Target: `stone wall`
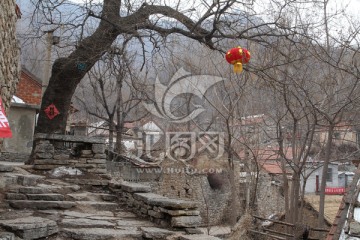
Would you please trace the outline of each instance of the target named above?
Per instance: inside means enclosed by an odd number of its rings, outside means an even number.
[[[107,173],[106,164],[105,143],[104,139],[92,138],[84,136],[61,135],[51,134],[35,134],[35,147],[33,159],[34,165],[34,169],[41,170],[50,170],[62,166],[74,167],[83,171],[93,173],[103,174]],[[72,143],[76,143],[75,147],[71,147]]]
[[[272,214],[283,213],[285,209],[284,208],[284,198],[281,194],[281,189],[280,184],[277,183],[270,175],[266,174],[261,174],[259,180],[258,184],[257,197],[257,207],[258,215],[267,218]]]
[[[17,19],[15,11],[15,0],[2,0],[0,6],[0,69],[0,74],[1,96],[4,102],[5,109],[7,110],[10,106],[11,98],[14,93],[16,89],[16,86],[19,80],[19,49],[18,44],[16,38],[16,19]]]
[[[203,220],[203,225],[216,225],[228,222],[229,210],[229,206],[231,199],[231,193],[229,177],[226,169],[222,169],[222,172],[214,173],[215,178],[217,178],[218,184],[215,188],[210,185],[209,178],[207,173],[195,173],[191,174],[191,170],[187,171],[182,163],[178,162],[167,162],[162,166],[163,170],[162,175],[158,182],[152,183],[152,187],[156,193],[169,197],[176,198],[186,199],[199,202],[199,206],[200,214]],[[240,206],[237,207],[239,215],[242,211]],[[212,169],[216,171],[216,168]]]
[[[147,218],[159,225],[164,227],[183,228],[192,228],[199,227],[202,223],[202,218],[198,215],[201,213],[197,210],[199,203],[191,201],[173,198],[169,198],[162,195],[151,193],[151,187],[143,184],[126,182],[125,181],[121,183],[113,182],[109,184],[110,189],[117,194],[121,202],[125,202],[132,211],[143,218]]]

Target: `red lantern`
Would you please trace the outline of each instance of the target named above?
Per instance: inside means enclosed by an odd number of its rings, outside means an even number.
[[[242,72],[243,69],[242,64],[245,64],[249,62],[250,58],[250,53],[247,49],[239,47],[238,47],[230,49],[228,52],[227,52],[225,57],[227,61],[228,62],[233,65],[234,65],[234,71],[235,73],[239,73]]]

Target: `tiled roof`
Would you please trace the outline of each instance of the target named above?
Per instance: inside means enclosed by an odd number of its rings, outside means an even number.
[[[339,207],[339,209],[331,228],[326,239],[327,240],[350,239],[354,240],[356,239],[360,239],[360,232],[357,230],[360,229],[360,217],[357,211],[360,211],[359,202],[359,196],[360,186],[359,182],[360,176],[360,170],[358,169],[355,173],[352,183],[346,192]]]
[[[266,171],[271,174],[282,174],[283,172],[283,171],[279,165],[275,163],[266,163],[262,165],[262,168]]]

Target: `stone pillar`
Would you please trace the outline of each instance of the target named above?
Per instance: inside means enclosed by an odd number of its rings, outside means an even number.
[[[6,110],[10,107],[11,97],[15,92],[17,84],[19,80],[19,74],[20,70],[19,66],[19,48],[18,43],[16,39],[16,22],[17,18],[15,10],[16,7],[15,0],[2,0],[0,6],[0,70],[1,97],[3,101]]]

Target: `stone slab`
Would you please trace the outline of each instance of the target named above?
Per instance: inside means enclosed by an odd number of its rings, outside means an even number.
[[[0,240],[15,240],[15,236],[14,233],[6,232],[0,232]]]
[[[47,152],[38,152],[35,154],[35,158],[38,159],[48,159],[53,157],[53,153]]]
[[[121,229],[91,228],[66,228],[62,229],[62,231],[65,235],[71,239],[80,240],[107,240],[111,239],[132,240],[136,240],[141,239],[142,235],[142,232],[134,229],[129,229],[125,230]]]
[[[120,218],[137,218],[137,215],[132,212],[122,211],[117,211],[119,212],[115,212],[115,216],[119,217]]]
[[[93,216],[104,216],[113,217],[114,215],[114,213],[109,211],[98,211],[95,213],[86,213],[74,211],[66,210],[63,213],[63,215],[70,217],[81,218],[89,218]]]
[[[75,183],[81,185],[85,185],[102,186],[107,186],[109,184],[109,180],[90,179],[66,179],[64,180],[70,182]]]
[[[93,158],[95,159],[89,159],[88,158],[87,163],[94,164],[94,163],[97,164],[106,164],[106,159],[97,159]]]
[[[35,149],[34,153],[35,152],[38,153],[44,153],[48,152],[52,154],[54,153],[54,146],[48,142],[40,142],[42,143],[37,143]]]
[[[113,202],[117,201],[117,196],[112,194],[101,194],[100,196],[102,200],[106,201]]]
[[[152,193],[148,192],[150,193],[136,193],[134,194],[134,198],[137,200],[143,201],[147,203],[148,202],[151,200],[160,199],[168,199],[168,198],[158,194]]]
[[[41,165],[37,164],[36,166],[35,164],[33,168],[36,170],[51,170],[55,168],[61,167],[64,165],[49,164],[45,165]]]
[[[133,193],[131,192],[134,192],[147,193],[151,191],[151,187],[149,186],[137,183],[126,182],[122,182],[121,185],[121,189],[124,191]]]
[[[165,229],[154,227],[142,227],[139,229],[141,229],[143,233],[143,237],[144,237],[147,239],[151,239],[156,240],[165,239],[169,236],[173,235],[177,232],[170,231]]]
[[[101,168],[94,168],[92,169],[88,169],[87,172],[92,173],[101,174],[105,174],[107,173],[107,169]]]
[[[222,239],[213,236],[196,234],[194,235],[184,235],[179,237],[179,240],[220,240]]]
[[[75,202],[67,201],[49,201],[23,200],[10,200],[8,201],[11,207],[18,209],[36,209],[40,210],[55,209],[68,209],[73,207],[77,204]]]
[[[105,138],[93,138],[86,136],[65,135],[55,134],[51,134],[37,133],[36,135],[35,133],[34,139],[41,140],[39,139],[54,140],[58,140],[68,142],[74,142],[93,143],[100,143],[104,144],[105,142]]]
[[[13,166],[0,164],[0,172],[11,172],[15,169],[14,168]]]
[[[33,174],[27,175],[23,175],[19,174],[18,176],[17,174],[17,182],[19,185],[28,186],[35,186],[40,179],[44,179],[45,177],[46,176],[34,175]]]
[[[162,207],[168,209],[179,209],[177,210],[186,209],[193,209],[197,208],[198,204],[197,202],[192,201],[188,201],[179,199],[161,198],[154,198],[156,199],[151,199],[147,200],[147,203],[151,205]]]
[[[64,160],[68,161],[70,157],[69,154],[61,153],[63,154],[54,154],[53,159],[54,160]]]
[[[50,188],[42,187],[22,187],[20,188],[19,189],[19,193],[28,194],[38,194],[51,193],[51,189]]]
[[[61,182],[60,180],[56,179],[51,179],[55,181],[50,181],[51,185],[45,184],[38,184],[37,187],[44,188],[51,192],[68,191],[76,191],[80,190],[81,187],[78,185],[73,184],[71,185],[67,183]],[[50,179],[46,180],[49,181],[49,180]]]
[[[61,222],[61,226],[64,227],[70,227],[75,228],[73,227],[80,228],[107,228],[111,227],[111,228],[115,227],[115,223],[103,220],[98,220],[83,218],[77,218],[75,219],[63,219]]]
[[[88,192],[84,192],[80,193],[75,193],[67,194],[68,197],[70,197],[70,200],[79,201],[86,201],[91,199],[89,197],[90,193]]]
[[[27,194],[28,199],[31,200],[36,200],[53,201],[63,201],[64,199],[64,195],[60,194],[52,193],[48,193],[50,194]]]
[[[200,211],[196,210],[171,210],[163,208],[159,207],[161,208],[159,208],[160,212],[166,213],[172,216],[196,216],[200,215]]]
[[[92,147],[92,152],[96,153],[97,154],[103,154],[105,151],[105,145],[103,144],[93,144]]]
[[[67,159],[36,159],[35,161],[34,159],[34,164],[37,165],[69,165],[69,160]],[[69,158],[68,156],[67,158]]]
[[[6,193],[6,199],[9,200],[26,200],[27,198],[28,197],[24,194],[18,193]]]
[[[197,227],[201,224],[202,220],[203,219],[199,216],[179,216],[177,217],[172,217],[171,220],[171,226],[174,227],[179,227],[183,228],[190,227]]]
[[[94,158],[101,159],[106,159],[107,157],[107,155],[103,153],[96,153],[95,155],[94,153]]]
[[[149,221],[145,221],[133,219],[121,219],[117,221],[117,225],[119,226],[126,227],[136,227],[155,226],[155,224]]]
[[[164,213],[155,211],[153,210],[149,210],[148,209],[147,214],[155,218],[159,218],[160,219],[164,218]]]
[[[76,204],[78,208],[83,209],[87,209],[89,208],[94,209],[100,211],[113,211],[117,209],[118,208],[118,204],[117,203],[107,202],[88,201],[87,201],[76,201]]]
[[[8,220],[3,220],[0,222],[0,226],[4,227],[4,228],[17,233],[21,238],[29,240],[32,239],[36,239],[45,237],[49,236],[58,232],[58,228],[56,222],[45,218],[28,216],[30,217],[19,218]]]

